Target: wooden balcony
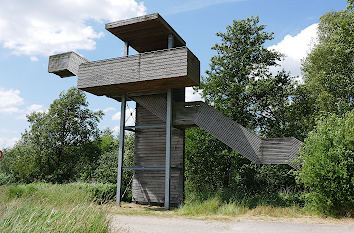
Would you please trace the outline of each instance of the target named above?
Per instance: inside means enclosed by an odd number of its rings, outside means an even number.
[[[78,88],[96,95],[105,95],[110,97],[114,97],[123,94],[165,90],[169,88],[179,88],[199,85],[200,77],[200,63],[196,56],[186,47],[177,48],[154,51],[125,57],[84,63],[79,66],[78,79]]]

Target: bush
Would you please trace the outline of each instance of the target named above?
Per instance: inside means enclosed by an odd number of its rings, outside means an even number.
[[[199,199],[205,200],[218,194],[223,201],[236,201],[248,199],[252,199],[256,196],[260,196],[264,199],[269,198],[270,201],[277,200],[280,192],[286,192],[292,195],[302,189],[296,184],[294,172],[289,165],[261,165],[253,163],[243,156],[232,150],[209,134],[197,128],[186,131],[186,186],[185,184],[187,200],[191,196],[195,196]]]
[[[90,186],[89,187],[89,191],[91,195],[91,197],[96,203],[101,204],[105,203],[112,200],[115,200],[116,198],[117,185],[113,184],[95,184]]]
[[[312,207],[319,211],[328,215],[346,215],[353,216],[354,212],[354,120],[354,109],[343,117],[332,115],[319,121],[315,129],[309,135],[305,142],[301,157],[302,164],[302,168],[298,175],[299,181],[302,182],[309,191],[306,197],[307,203]]]
[[[14,177],[10,174],[2,173],[0,173],[0,185],[5,185],[10,184],[15,182],[15,181]]]
[[[106,152],[101,155],[98,161],[98,165],[94,173],[94,178],[96,182],[101,183],[108,183],[107,186],[112,187],[113,184],[116,188],[117,178],[118,156],[118,145],[114,137],[110,136],[112,140],[108,149],[104,149]],[[135,134],[127,134],[125,138],[125,143],[124,162],[123,166],[128,167],[133,167],[134,147]],[[131,181],[133,174],[132,170],[123,170],[122,191],[123,192],[126,190],[125,194],[123,198],[124,201],[131,201],[132,198]],[[101,197],[98,197],[99,200],[106,201],[108,197],[104,197],[106,200],[101,199]],[[114,189],[114,197],[115,195],[116,189]],[[97,194],[102,192],[103,190],[97,192]],[[103,185],[102,187],[104,189],[106,188]],[[104,140],[107,141],[107,138]]]

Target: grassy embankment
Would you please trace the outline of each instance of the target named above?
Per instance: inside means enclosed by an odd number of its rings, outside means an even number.
[[[115,185],[90,184],[76,183],[63,185],[38,183],[37,184],[5,186],[0,186],[0,232],[109,232],[109,225],[108,214],[114,214],[137,215],[151,215],[165,217],[185,217],[201,219],[234,220],[240,220],[244,219],[280,221],[347,224],[354,225],[354,218],[335,219],[321,216],[305,207],[301,207],[295,204],[282,207],[271,205],[265,200],[258,199],[252,203],[248,201],[240,202],[224,202],[218,197],[213,197],[205,201],[189,200],[184,206],[168,211],[164,211],[162,207],[157,207],[137,205],[130,203],[124,203],[122,207],[117,207],[113,201],[115,193]],[[108,198],[108,202],[104,201]]]
[[[37,184],[6,186],[0,186],[0,232],[97,232],[101,233],[109,231],[109,227],[105,209],[94,202],[94,196],[96,192],[95,186],[91,185],[74,183],[75,184],[59,185],[37,183]]]
[[[291,195],[281,194],[277,197],[257,197],[249,198],[237,201],[232,201],[226,202],[219,196],[215,196],[203,201],[199,201],[196,199],[187,199],[185,204],[180,208],[176,208],[171,211],[164,211],[163,207],[136,205],[137,204],[127,203],[123,204],[122,208],[112,205],[108,208],[110,213],[128,215],[148,215],[164,217],[180,217],[207,220],[218,220],[237,221],[244,220],[288,222],[327,224],[342,224],[354,226],[354,218],[341,217],[343,218],[326,216],[313,210],[307,206],[303,206],[303,202],[299,201],[298,197]]]

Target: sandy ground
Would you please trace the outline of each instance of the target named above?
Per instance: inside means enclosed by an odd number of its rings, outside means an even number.
[[[244,219],[233,221],[202,220],[168,217],[146,216],[122,215],[111,215],[111,227],[112,231],[135,233],[187,233],[185,232],[198,233],[204,232],[213,233],[224,233],[228,232],[241,233],[354,233],[354,226],[350,225],[322,224],[316,224],[284,222],[258,221],[250,221]]]

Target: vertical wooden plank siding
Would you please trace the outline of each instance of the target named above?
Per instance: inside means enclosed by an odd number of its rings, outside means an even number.
[[[150,129],[140,129],[135,132],[135,146],[134,167],[165,167],[166,149],[166,128],[154,128]],[[157,203],[164,203],[165,195],[164,185],[165,183],[165,171],[134,171],[134,175],[132,187],[132,200],[139,203],[148,203],[152,204]],[[170,198],[170,204],[177,205],[183,201],[184,171],[184,131],[172,127],[171,148],[171,163]],[[158,125],[165,124],[165,121],[160,119],[137,102],[136,107],[136,125]],[[161,95],[161,97],[166,98],[166,95]]]
[[[172,120],[172,90],[168,88],[167,93],[167,106],[166,127],[166,148],[165,169],[165,197],[164,204],[166,210],[170,209],[170,182],[171,156],[171,140]]]

